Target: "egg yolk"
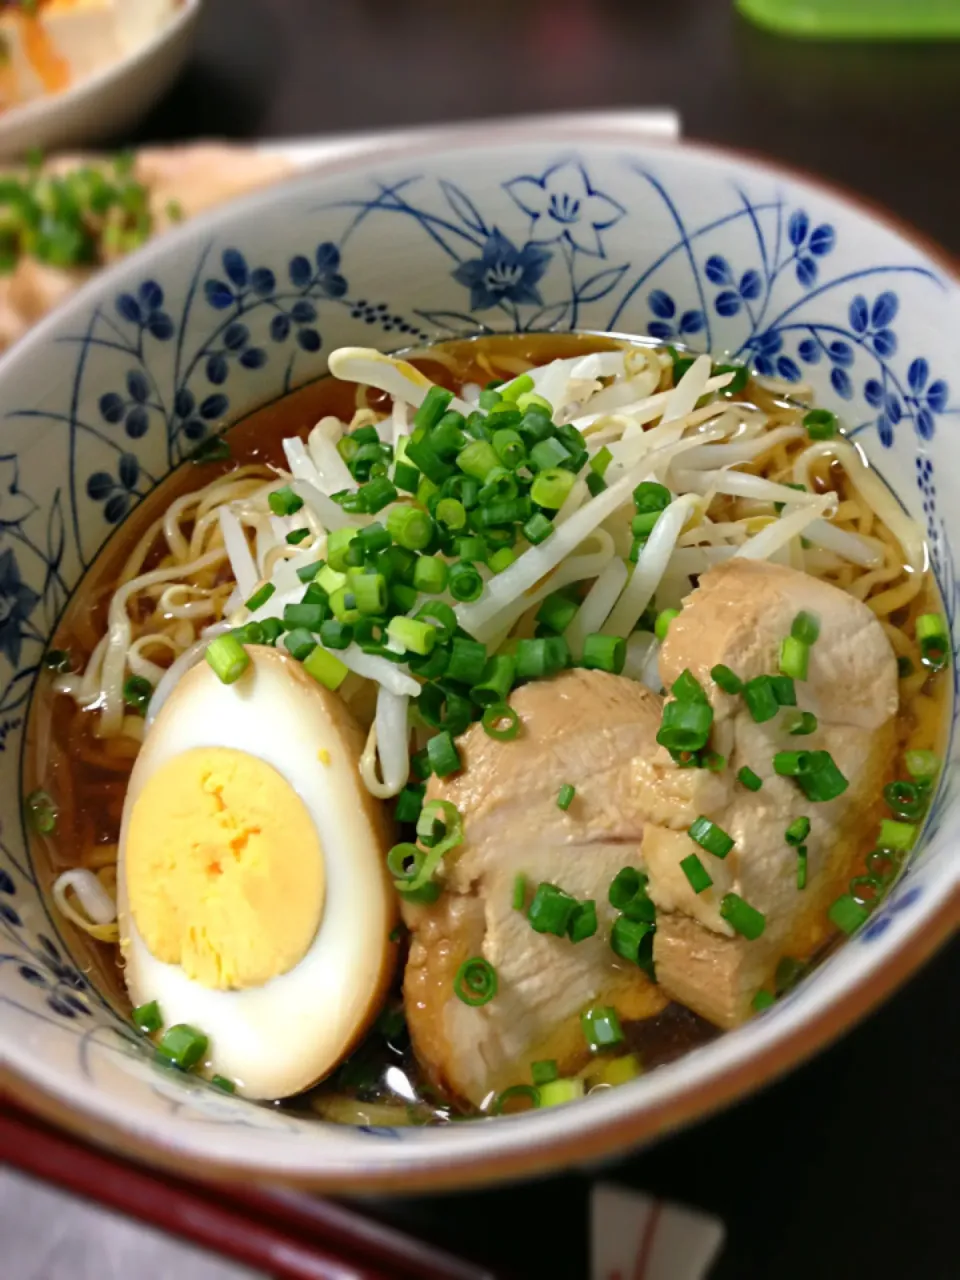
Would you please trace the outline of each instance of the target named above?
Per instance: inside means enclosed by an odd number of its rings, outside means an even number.
[[[317,830],[303,801],[285,779],[262,759],[232,748],[208,747],[190,749],[166,761],[147,781],[132,808],[125,848],[126,887],[132,916],[148,950],[159,960],[180,966],[190,978],[211,989],[236,989],[258,986],[292,969],[306,953],[320,924],[325,888],[323,854]]]

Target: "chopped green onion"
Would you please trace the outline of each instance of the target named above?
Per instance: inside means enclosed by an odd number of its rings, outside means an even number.
[[[346,649],[352,643],[354,636],[353,628],[333,618],[323,620],[319,632],[321,641],[325,648],[339,650]]]
[[[554,527],[550,520],[540,512],[536,512],[533,516],[523,524],[523,534],[532,545],[539,545],[554,531]]]
[[[483,591],[484,584],[481,576],[472,563],[468,560],[459,560],[449,567],[448,582],[448,588],[451,595],[457,601],[469,603],[479,598]]]
[[[316,643],[313,634],[304,628],[295,628],[287,633],[284,638],[284,646],[293,658],[302,662],[315,647]]]
[[[350,577],[350,585],[356,600],[356,606],[361,613],[367,615],[382,616],[387,609],[388,595],[386,580],[382,574],[363,572]]]
[[[801,680],[806,680],[808,672],[810,645],[790,635],[784,638],[781,644],[779,664],[782,673],[794,679]]]
[[[334,691],[342,684],[348,673],[348,669],[340,659],[320,645],[316,645],[312,651],[303,661],[303,668],[310,676],[329,690]]]
[[[621,914],[615,922],[611,931],[610,940],[611,947],[615,954],[641,967],[645,967],[649,962],[652,955],[652,942],[655,926],[649,922],[634,921]]]
[[[949,658],[950,646],[946,622],[942,615],[937,613],[929,613],[918,616],[916,624],[916,637],[920,647],[922,663],[934,670],[939,670],[946,666]]]
[[[514,470],[524,464],[527,458],[526,448],[521,437],[517,431],[510,428],[502,428],[494,432],[492,443],[495,452],[503,465],[509,469]]]
[[[553,406],[542,396],[533,391],[524,393],[517,399],[517,406],[525,415],[532,408],[543,410],[549,417],[552,417],[553,411]]]
[[[301,567],[296,570],[297,576],[301,583],[312,583],[326,567],[324,561],[320,560]]]
[[[806,711],[802,711],[796,718],[788,731],[791,736],[803,736],[811,734],[817,730],[818,726],[818,721],[816,716],[812,712]]]
[[[204,1058],[208,1048],[208,1039],[206,1035],[190,1025],[181,1023],[173,1026],[165,1031],[158,1044],[158,1053],[163,1057],[184,1071],[190,1070]]]
[[[456,461],[457,466],[461,471],[483,483],[491,471],[500,467],[500,460],[489,441],[485,440],[473,440],[462,449],[457,456]]]
[[[803,424],[806,429],[810,439],[818,441],[832,439],[836,433],[837,427],[836,415],[825,409],[815,409],[808,412],[803,419]]]
[[[427,601],[418,611],[416,615],[418,619],[429,619],[435,624],[440,644],[448,644],[453,638],[458,626],[457,618],[453,609],[443,601]]]
[[[744,765],[738,772],[737,777],[741,784],[749,790],[753,792],[759,791],[762,786],[762,780],[753,770]]]
[[[883,849],[889,849],[899,851],[905,851],[911,848],[916,838],[917,828],[915,824],[887,819],[881,821],[880,831],[877,843]]]
[[[902,655],[897,657],[898,678],[902,680],[907,678],[913,674],[915,669],[914,664],[910,657]]]
[[[763,934],[766,922],[765,916],[735,893],[727,893],[722,899],[719,910],[720,915],[735,931],[751,941],[755,940]]]
[[[735,842],[723,829],[702,814],[691,825],[688,830],[688,834],[693,841],[698,844],[708,852],[720,859],[724,859],[733,847]]]
[[[598,1052],[623,1042],[625,1037],[615,1008],[611,1006],[594,1006],[583,1013],[580,1020],[585,1040],[592,1052]]]
[[[472,717],[472,708],[469,700],[447,684],[427,683],[422,688],[417,700],[417,705],[422,718],[430,727],[448,730],[452,736],[457,736],[469,727]]]
[[[413,420],[413,426],[415,430],[421,428],[428,432],[433,429],[446,411],[453,398],[452,392],[435,385],[430,387]]]
[[[628,918],[652,922],[655,917],[655,912],[647,894],[648,876],[631,866],[626,866],[619,871],[610,884],[608,892],[608,901],[616,910],[624,912]],[[643,910],[634,909],[642,904]],[[651,910],[645,909],[648,903]]]
[[[394,816],[398,823],[416,823],[422,811],[426,787],[422,784],[407,784],[401,791],[397,797]]]
[[[532,639],[526,638],[520,640],[517,644],[515,657],[516,665],[516,677],[522,680],[544,678],[548,673],[546,639],[542,637]]]
[[[427,744],[428,757],[434,773],[439,777],[445,777],[461,768],[461,762],[458,750],[449,731],[444,730],[429,740]]]
[[[275,592],[276,589],[273,583],[267,582],[248,599],[245,603],[245,607],[251,612],[255,612],[265,604]]]
[[[408,462],[399,460],[395,463],[393,481],[397,489],[412,495],[416,495],[420,478],[420,474],[417,468]]]
[[[680,609],[665,609],[658,613],[654,625],[654,632],[658,640],[662,643],[666,638],[670,626],[674,618],[680,615]]]
[[[699,894],[712,885],[713,881],[698,855],[693,853],[681,860],[679,865],[694,892]]]
[[[530,1068],[532,1081],[535,1086],[541,1086],[549,1083],[559,1078],[559,1070],[557,1061],[553,1059],[532,1062]]]
[[[465,527],[467,520],[467,513],[465,508],[459,500],[451,498],[444,498],[438,502],[434,512],[436,520],[448,529],[456,531]]]
[[[373,522],[360,530],[357,536],[356,542],[364,556],[372,555],[390,548],[392,541],[391,536],[381,522]],[[384,563],[390,563],[386,559]]]
[[[663,708],[661,726],[657,736],[657,742],[671,750],[680,751],[698,751],[706,745],[713,720],[713,711],[708,702],[675,700],[667,703]]]
[[[466,437],[464,433],[465,417],[457,411],[447,411],[429,435],[429,444],[439,456],[446,461],[451,461],[466,443]]]
[[[746,682],[743,687],[743,696],[754,722],[763,723],[773,718],[778,712],[780,704],[777,699],[770,675],[761,675]]]
[[[482,726],[487,735],[500,742],[512,741],[518,736],[520,729],[519,715],[505,702],[488,705],[482,715]]]
[[[674,697],[682,702],[697,702],[702,703],[707,701],[705,692],[699,682],[689,669],[684,669],[670,689]]]
[[[515,876],[512,893],[512,908],[521,912],[525,908],[527,889],[527,879],[522,873]]]
[[[806,888],[808,876],[808,850],[806,845],[802,844],[797,847],[797,864],[796,883],[798,891]]]
[[[540,1091],[533,1085],[521,1083],[509,1087],[501,1092],[495,1100],[491,1111],[492,1115],[497,1116],[516,1113],[512,1110],[507,1112],[508,1105],[517,1100],[523,1100],[529,1102],[530,1106],[519,1109],[524,1110],[538,1109],[541,1105]]]
[[[124,703],[140,715],[145,715],[148,706],[153,693],[153,686],[149,680],[141,676],[129,676],[123,684],[123,695]]]
[[[504,400],[515,403],[521,395],[533,391],[535,386],[533,378],[528,374],[522,374],[507,383],[503,384],[498,388],[499,394]]]
[[[471,689],[471,697],[479,706],[484,707],[505,701],[512,687],[515,675],[516,665],[514,658],[506,654],[497,654],[488,660],[484,668],[481,681]]]
[[[904,762],[908,773],[915,779],[931,780],[938,774],[940,767],[940,758],[931,750],[914,749],[906,752],[904,756]]]
[[[387,635],[406,651],[423,656],[430,654],[437,641],[437,629],[428,622],[399,615],[391,619],[387,627]]]
[[[634,489],[633,496],[636,509],[638,513],[663,511],[671,503],[671,493],[664,485],[649,481],[644,481]]]
[[[331,565],[325,563],[316,573],[315,582],[330,596],[347,585],[348,579],[346,574],[333,569]]]
[[[419,592],[430,594],[438,594],[444,591],[447,584],[448,574],[448,568],[446,562],[438,556],[424,556],[417,557],[413,572],[413,587]]]
[[[847,893],[837,898],[828,910],[828,916],[832,923],[844,933],[851,936],[868,918],[871,910],[855,900],[851,894]]]
[[[569,810],[576,793],[575,787],[570,784],[564,784],[560,789],[557,798],[557,807],[564,811]]]
[[[802,845],[809,835],[811,827],[810,819],[804,815],[793,820],[787,827],[785,831],[785,838],[787,843],[794,846]]]
[[[387,518],[387,529],[391,536],[400,546],[412,551],[421,551],[429,545],[434,533],[434,524],[429,514],[416,507],[408,505],[400,505],[391,510]]]
[[[823,751],[815,751],[809,753],[806,769],[796,777],[798,784],[808,799],[815,802],[825,802],[836,798],[846,790],[849,784],[835,763],[829,752]]]
[[[210,1084],[221,1091],[230,1094],[235,1093],[236,1089],[235,1082],[220,1074],[214,1074],[210,1080]]]
[[[538,506],[557,511],[562,506],[576,481],[575,475],[568,470],[556,467],[541,470],[534,480],[530,492],[533,502]],[[536,448],[545,447],[541,445]]]
[[[346,554],[352,541],[356,538],[359,530],[353,527],[345,527],[329,532],[327,543],[327,556],[329,565],[336,571],[341,572],[347,569]],[[319,570],[320,565],[317,565],[315,571]]]
[[[749,378],[750,370],[746,365],[729,363],[721,363],[713,365],[712,376],[716,376],[728,373],[734,374],[732,379],[722,390],[722,394],[726,396],[734,396],[744,389]]]
[[[808,611],[801,611],[796,616],[791,625],[790,635],[798,641],[809,646],[813,645],[819,637],[820,629],[820,620],[818,616]]]
[[[324,605],[315,603],[293,603],[285,606],[283,613],[283,622],[289,628],[305,628],[311,631],[318,631],[327,611]]]
[[[485,562],[488,552],[487,544],[481,536],[462,536],[456,539],[456,550],[461,560],[468,562]]]
[[[412,438],[406,447],[406,458],[408,462],[416,465],[423,474],[421,481],[417,488],[417,501],[425,502],[427,496],[436,490],[427,487],[440,485],[454,474],[454,468],[452,464],[444,461],[436,452],[427,438],[416,439]]]
[[[591,899],[579,903],[569,922],[567,931],[570,941],[576,944],[596,934],[598,926],[595,901]]]
[[[614,1087],[627,1083],[642,1074],[642,1066],[637,1055],[631,1053],[617,1057],[602,1064],[599,1071],[599,1081]]]
[[[924,814],[927,802],[926,797],[914,783],[899,780],[887,784],[884,788],[884,796],[888,805],[899,818],[909,820],[917,820]]]
[[[44,669],[62,674],[72,670],[72,660],[68,651],[60,649],[50,649],[44,655],[42,661]]]
[[[558,937],[565,936],[571,920],[579,905],[576,899],[552,883],[543,882],[538,885],[527,913],[527,918],[534,931],[543,934],[548,933]]]
[[[164,1025],[158,1002],[155,1000],[136,1007],[132,1012],[132,1019],[137,1028],[146,1034],[151,1034],[159,1030]]]
[[[782,751],[775,754],[773,760],[773,766],[776,773],[781,776],[788,777],[796,777],[809,771],[812,756],[810,752],[796,751]]]
[[[581,664],[588,669],[596,669],[619,675],[623,670],[626,658],[626,643],[623,638],[599,633],[591,633],[585,637]]]
[[[50,834],[55,830],[57,822],[57,808],[51,796],[44,789],[37,789],[26,796],[24,803],[25,813],[30,826],[39,834]]]
[[[206,660],[223,684],[232,684],[239,679],[250,664],[250,658],[245,648],[230,633],[215,637],[207,647],[205,653]]]
[[[259,625],[262,633],[262,643],[269,645],[274,646],[279,638],[286,628],[281,619],[273,617],[264,619]]]
[[[364,510],[371,514],[376,514],[398,499],[398,491],[394,484],[385,476],[377,476],[361,487],[358,491],[362,499]]]
[[[504,546],[491,555],[488,561],[488,566],[494,574],[498,574],[502,572],[512,564],[516,558],[515,552],[509,547]]]
[[[539,472],[551,471],[570,457],[570,452],[556,436],[540,440],[530,451],[529,463],[532,468]]]
[[[603,477],[606,471],[613,459],[613,455],[610,449],[604,445],[590,460],[589,464],[591,471],[599,477]]]
[[[631,532],[639,539],[646,540],[653,531],[659,519],[662,512],[644,512],[633,517],[631,521]]]
[[[588,491],[592,497],[596,497],[608,487],[606,482],[602,476],[593,471],[588,471],[586,478],[586,483]]]
[[[760,1013],[772,1006],[775,1002],[775,996],[770,992],[764,989],[760,989],[756,993],[752,1001],[752,1007],[755,1013]]]
[[[743,688],[743,683],[729,667],[723,664],[718,664],[711,669],[711,679],[725,692],[732,695],[739,694]]]
[[[268,496],[268,502],[271,512],[278,516],[289,516],[300,510],[303,506],[303,499],[296,494],[289,485],[271,492]]]
[[[573,620],[579,609],[579,602],[559,591],[545,597],[536,615],[536,621],[557,634],[562,634]]]
[[[539,1088],[540,1108],[566,1104],[582,1098],[584,1094],[584,1081],[578,1077],[572,1077],[553,1081]]]
[[[487,651],[484,645],[469,638],[456,636],[450,648],[450,658],[446,674],[448,678],[469,685],[473,685],[482,678],[487,660]]]

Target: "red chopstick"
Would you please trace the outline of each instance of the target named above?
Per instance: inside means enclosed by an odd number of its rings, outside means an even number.
[[[99,1152],[6,1105],[0,1108],[0,1161],[78,1194],[285,1280],[498,1280],[493,1272],[459,1259],[340,1204],[292,1192],[211,1186],[168,1177]]]

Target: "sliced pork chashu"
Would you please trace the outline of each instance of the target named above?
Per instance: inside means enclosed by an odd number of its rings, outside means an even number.
[[[403,909],[413,932],[405,982],[406,1016],[417,1055],[437,1082],[477,1104],[506,1084],[529,1079],[528,1063],[539,1058],[557,1058],[563,1071],[576,1069],[585,1059],[585,1047],[578,1015],[597,998],[616,1007],[624,1020],[656,1015],[667,1001],[640,969],[619,960],[610,949],[609,932],[616,914],[606,901],[610,883],[623,866],[642,867],[643,828],[648,814],[690,822],[703,807],[722,802],[723,788],[712,773],[677,770],[655,740],[661,717],[661,699],[638,683],[600,672],[579,670],[519,688],[510,699],[523,727],[514,742],[496,742],[476,724],[459,741],[463,772],[445,780],[431,779],[427,798],[452,801],[464,817],[465,841],[446,870],[445,890],[434,906]],[[599,926],[595,936],[579,943],[535,932],[523,912],[512,909],[513,884],[519,873],[532,885],[549,881],[580,899],[595,899]],[[478,1009],[463,1004],[453,993],[453,980],[462,961],[482,955],[496,968],[499,984],[497,997]],[[576,786],[576,797],[567,813],[557,808],[557,794],[566,782]]]
[[[676,822],[649,825],[644,838],[644,857],[658,914],[654,953],[658,981],[667,994],[721,1026],[734,1026],[749,1015],[752,998],[783,954],[806,957],[824,937],[826,907],[842,889],[868,833],[876,828],[883,783],[891,775],[898,696],[896,657],[882,628],[868,607],[837,588],[789,568],[736,558],[704,575],[670,628],[660,658],[661,675],[668,689],[686,668],[701,682],[716,710],[712,745],[727,758],[725,802],[702,811],[734,839],[735,846],[723,861],[698,848]],[[808,678],[796,684],[799,707],[818,716],[818,729],[802,738],[787,734],[788,711],[763,724],[755,723],[742,698],[724,693],[711,680],[710,669],[723,663],[744,680],[778,671],[780,644],[801,609],[818,616],[821,634],[811,650]],[[772,760],[779,750],[828,750],[850,785],[839,798],[823,803],[810,802],[792,780],[775,775]],[[736,935],[719,914],[719,903],[726,892],[736,893],[767,917],[763,936],[753,942]],[[801,815],[809,818],[807,888],[797,888],[797,852],[785,841],[786,826]],[[696,895],[678,864],[692,852],[697,852],[715,883]],[[744,765],[762,777],[762,789],[753,793],[734,780]]]

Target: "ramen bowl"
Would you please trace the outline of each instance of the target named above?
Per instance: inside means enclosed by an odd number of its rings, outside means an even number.
[[[861,930],[764,1015],[659,1069],[579,1103],[489,1121],[433,1127],[340,1126],[225,1095],[201,1080],[163,1068],[91,969],[89,955],[51,904],[48,871],[32,856],[21,812],[22,777],[32,692],[48,636],[99,550],[155,485],[211,434],[324,375],[328,353],[342,345],[398,349],[464,334],[575,329],[639,334],[749,361],[764,376],[810,383],[923,528],[955,637],[960,506],[952,489],[960,458],[953,422],[960,411],[960,293],[946,257],[894,222],[820,185],[760,161],[691,146],[659,146],[585,126],[548,135],[525,129],[487,130],[328,166],[187,225],[103,274],[0,364],[0,750],[2,754],[0,873],[0,1031],[5,1082],[14,1096],[69,1127],[150,1161],[219,1177],[264,1177],[326,1189],[400,1192],[517,1177],[612,1155],[701,1116],[778,1075],[843,1032],[918,968],[957,923],[960,810],[952,748],[919,847],[901,880]]]

